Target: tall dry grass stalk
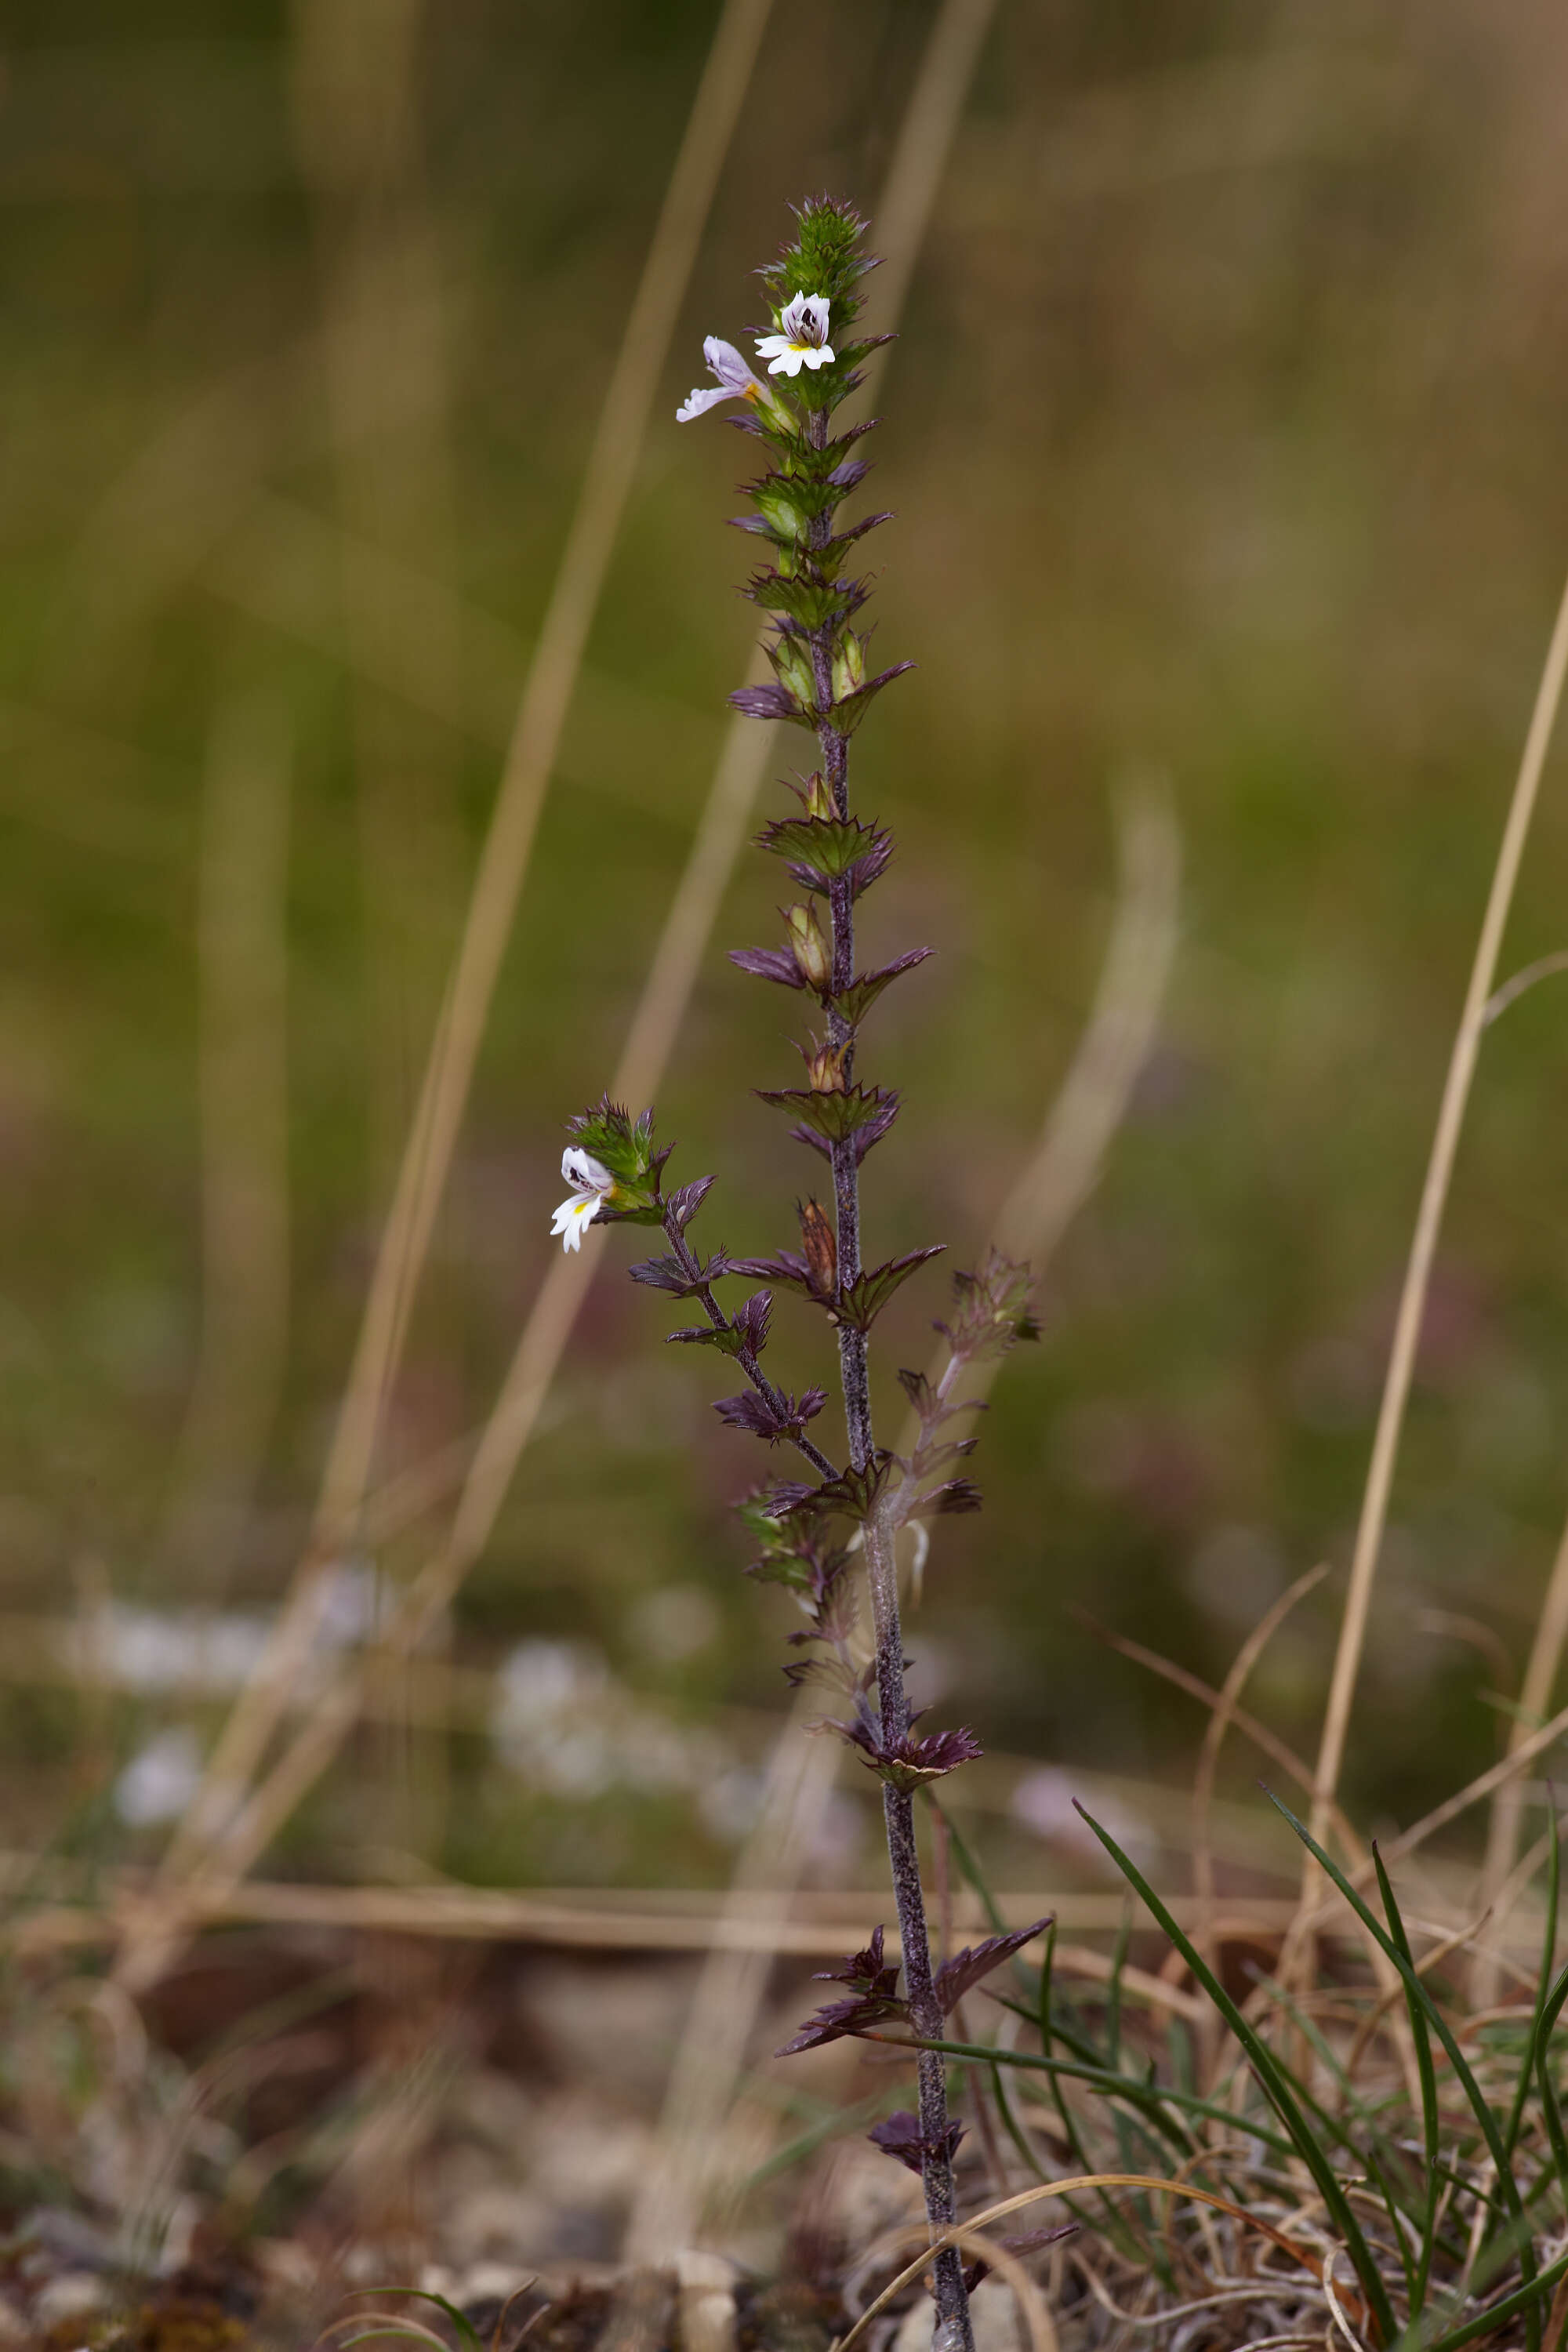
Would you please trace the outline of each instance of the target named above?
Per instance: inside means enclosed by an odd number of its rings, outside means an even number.
[[[1521,1688],[1517,1713],[1509,1727],[1508,1755],[1512,1759],[1545,1717],[1557,1680],[1568,1632],[1568,1528],[1566,1525],[1558,1545]],[[1523,1783],[1517,1775],[1500,1787],[1491,1811],[1481,1882],[1482,1903],[1501,1909],[1510,1876],[1515,1868],[1524,1801]],[[1478,2005],[1486,2008],[1498,1997],[1495,1971],[1479,1973],[1471,1990]]]
[[[172,1476],[166,1548],[180,1571],[199,1574],[206,1598],[220,1591],[241,1541],[281,1389],[288,1338],[290,1252],[288,1150],[287,891],[290,744],[287,716],[278,701],[251,698],[226,708],[213,731],[204,794],[198,890],[198,1090],[201,1158],[202,1317],[196,1370]]]
[[[361,0],[295,0],[291,82],[296,147],[311,203],[322,307],[322,369],[336,508],[348,539],[395,552],[440,576],[453,571],[452,389],[443,260],[424,174],[420,60],[427,26],[424,0],[398,0],[377,10],[373,40]],[[345,563],[334,569],[345,652],[359,836],[367,1000],[371,1221],[379,1218],[411,1110],[410,1085],[436,1013],[460,868],[452,744],[444,731],[410,729],[405,711],[364,681],[395,658],[398,615],[384,619],[376,579],[363,564]],[[462,641],[451,615],[426,614],[422,673],[446,677],[452,699],[461,688]]]
[[[725,0],[605,397],[581,492],[525,686],[463,929],[377,1256],[356,1351],[322,1480],[310,1548],[286,1601],[260,1669],[235,1707],[210,1759],[203,1787],[170,1843],[163,1877],[172,1891],[232,1813],[236,1794],[248,1788],[278,1722],[286,1693],[313,1641],[329,1566],[353,1525],[372,1474],[378,1432],[451,1158],[545,791],[678,313],[769,12],[770,0]]]
[[[1453,1046],[1396,1317],[1394,1331],[1352,1559],[1351,1572],[1317,1760],[1311,1819],[1312,1834],[1321,1842],[1339,1781],[1390,1495],[1436,1245],[1505,930],[1568,666],[1568,592],[1565,588],[1551,638],[1503,832],[1463,1008]],[[1309,1855],[1303,1870],[1303,1905],[1310,1903],[1317,1866]]]

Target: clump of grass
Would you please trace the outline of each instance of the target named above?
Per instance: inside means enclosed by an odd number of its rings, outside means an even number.
[[[1017,1960],[992,2035],[929,2044],[967,2074],[970,2098],[989,2101],[1034,2185],[973,2216],[964,2236],[1052,2200],[1080,2225],[1052,2250],[1054,2314],[1061,2342],[1078,2352],[1136,2340],[1209,2352],[1335,2343],[1386,2352],[1560,2351],[1568,2320],[1568,2147],[1555,2030],[1568,1994],[1568,1968],[1554,1969],[1562,1875],[1555,1822],[1548,1846],[1542,1961],[1530,1997],[1488,2011],[1471,2009],[1441,1964],[1460,1939],[1412,1933],[1375,1846],[1376,1905],[1367,1900],[1300,1820],[1272,1801],[1347,1905],[1353,1945],[1322,1944],[1316,1980],[1301,1990],[1254,1967],[1250,1990],[1235,1988],[1185,1932],[1136,1864],[1098,1822],[1089,1825],[1215,2012],[1212,2056],[1173,2011],[1162,2030],[1135,2016],[1122,1998],[1123,1935],[1110,1988],[1087,1998],[1053,1973],[1051,1940],[1037,1969]],[[910,2273],[900,2272],[841,2342],[841,2352],[897,2294]],[[963,1867],[982,1885],[972,1857],[958,1844]]]

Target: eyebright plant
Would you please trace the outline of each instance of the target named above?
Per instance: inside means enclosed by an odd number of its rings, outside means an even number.
[[[799,807],[765,825],[757,845],[781,861],[801,897],[783,909],[784,943],[731,951],[740,969],[799,995],[819,1023],[802,1044],[803,1082],[756,1090],[826,1170],[831,1202],[799,1202],[800,1245],[761,1259],[698,1255],[689,1233],[713,1178],[667,1191],[650,1112],[636,1120],[607,1098],[571,1120],[562,1171],[572,1190],[552,1227],[571,1250],[593,1221],[659,1225],[668,1250],[631,1267],[633,1279],[698,1307],[704,1319],[668,1335],[731,1359],[747,1385],[715,1406],[724,1422],[805,1459],[810,1479],[772,1478],[740,1506],[758,1549],[749,1572],[791,1591],[807,1622],[789,1640],[805,1653],[785,1673],[826,1688],[843,1711],[830,1725],[880,1780],[904,1972],[883,1961],[883,1929],[830,1977],[849,1990],[817,2012],[787,2046],[793,2053],[850,2034],[939,2043],[952,2004],[1039,1929],[995,1937],[932,1971],[914,1822],[914,1794],[981,1753],[970,1730],[918,1732],[907,1694],[894,1547],[901,1528],[978,1507],[979,1493],[959,1466],[975,1442],[956,1433],[965,1369],[1037,1332],[1027,1309],[1028,1273],[995,1253],[955,1283],[941,1377],[900,1371],[919,1433],[907,1456],[877,1444],[867,1369],[868,1336],[889,1299],[941,1247],[925,1247],[868,1267],[861,1253],[859,1167],[898,1118],[898,1093],[864,1080],[858,1068],[861,1026],[886,989],[932,952],[919,947],[867,970],[856,965],[856,907],[893,856],[890,834],[851,811],[849,741],[879,695],[913,664],[872,670],[860,616],[870,585],[847,568],[861,539],[891,517],[879,511],[841,528],[837,511],[869,470],[858,448],[870,422],[832,432],[835,410],[861,384],[860,364],[883,338],[858,335],[866,225],[848,205],[820,197],[798,209],[796,238],[762,270],[771,328],[753,336],[765,381],[730,342],[710,337],[703,352],[714,384],[693,390],[676,414],[681,423],[733,402],[730,423],[761,445],[763,470],[744,489],[752,510],[732,520],[761,542],[761,564],[742,591],[770,617],[764,642],[773,682],[737,689],[731,704],[759,719],[789,721],[815,738],[818,765],[792,785]],[[795,1396],[772,1383],[762,1367],[777,1291],[794,1292],[825,1315],[837,1339],[848,1460],[829,1458],[820,1424],[827,1392],[816,1385]],[[932,2225],[954,2220],[952,2157],[963,2126],[950,2119],[942,2056],[924,2048],[918,2053],[919,2110],[879,2129],[876,2144],[921,2173]],[[939,2346],[950,2352],[973,2345],[960,2255],[950,2249],[933,2265]],[[720,1304],[714,1286],[733,1278],[762,1284],[731,1313]],[[858,1553],[869,1588],[873,1645],[858,1639]]]

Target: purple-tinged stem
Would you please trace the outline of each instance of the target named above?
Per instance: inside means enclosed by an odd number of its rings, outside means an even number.
[[[916,2032],[926,2040],[941,2040],[944,2022],[934,1985],[911,1795],[883,1781],[884,1819],[901,1946],[905,1994]],[[862,1525],[875,1635],[880,1728],[884,1745],[898,1745],[909,1738],[910,1719],[893,1535],[875,1506]],[[938,2231],[956,2220],[945,2073],[940,2053],[922,2050],[917,2059],[918,2107],[923,2148],[921,2172],[928,2221]],[[826,782],[838,818],[848,820],[847,738],[833,725],[832,627],[808,632],[816,697],[816,729]],[[865,1471],[874,1454],[866,1333],[839,1321],[839,1358],[851,1464]],[[853,1135],[829,1147],[837,1218],[837,1278],[841,1291],[861,1273],[858,1148]],[[949,2247],[933,2263],[938,2352],[973,2352],[973,2335],[959,2251]],[[853,893],[842,877],[829,886],[833,938],[832,990],[837,995],[851,983],[855,961]],[[853,1029],[837,1011],[829,1010],[829,1038],[834,1046],[847,1045],[842,1066],[847,1086],[852,1077]],[[812,446],[825,447],[829,420],[825,410],[811,415]],[[810,543],[821,547],[830,533],[825,516],[810,526]]]
[[[667,1205],[662,1226],[676,1256],[713,1328],[722,1330],[731,1329],[730,1320],[717,1303],[710,1284],[702,1278],[700,1262],[690,1249],[672,1211]],[[736,1359],[743,1373],[772,1410],[783,1416],[785,1402],[762,1371],[753,1349],[743,1346]],[[792,1441],[822,1476],[832,1481],[839,1475],[832,1462],[803,1433],[796,1433]]]

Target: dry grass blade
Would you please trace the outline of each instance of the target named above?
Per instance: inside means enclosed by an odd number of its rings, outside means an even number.
[[[1317,1587],[1330,1572],[1326,1564],[1320,1564],[1300,1576],[1279,1597],[1241,1645],[1219,1691],[1206,1726],[1194,1774],[1192,1802],[1194,1887],[1199,1905],[1199,1925],[1193,1933],[1195,1945],[1212,1963],[1212,1932],[1206,1924],[1215,1901],[1210,1814],[1219,1756],[1225,1735],[1236,1718],[1241,1694],[1270,1641],[1300,1600]]]
[[[1087,2190],[1122,2188],[1171,2195],[1199,2203],[1263,2234],[1322,2285],[1324,2273],[1319,2263],[1284,2232],[1267,2221],[1218,2194],[1173,2178],[1120,2172],[1079,2174],[1043,2183],[996,2202],[963,2222],[929,2238],[921,2254],[891,2280],[833,2347],[831,2352],[848,2352],[877,2316],[924,2272],[936,2253],[952,2245],[979,2245],[990,2261],[996,2250],[979,2234],[993,2223],[1050,2197],[1063,2197]],[[909,2232],[900,2231],[890,2241],[889,2251],[904,2241]]]
[[[1530,1736],[1530,1727],[1543,1720],[1558,1677],[1568,1631],[1568,1528],[1566,1524],[1559,1541],[1521,1688],[1518,1714],[1509,1726],[1509,1756],[1516,1755]],[[1481,1885],[1483,1901],[1497,1904],[1515,1864],[1523,1807],[1523,1789],[1517,1776],[1500,1786],[1491,1811]],[[1488,2007],[1496,1997],[1497,1977],[1489,1964],[1484,1964],[1478,1972],[1473,1990],[1478,2006]]]
[[[1110,1648],[1174,1685],[1215,1712],[1222,1704],[1222,1694],[1189,1671],[1131,1639],[1100,1624],[1084,1612],[1074,1612],[1081,1622]],[[1310,1791],[1313,1784],[1310,1770],[1284,1740],[1232,1699],[1226,1718],[1304,1790]],[[1330,1821],[1353,1860],[1360,1863],[1363,1851],[1352,1829],[1336,1806],[1331,1806]]]
[[[1438,1236],[1515,886],[1568,667],[1568,591],[1565,587],[1550,642],[1498,856],[1463,1010],[1455,1037],[1401,1296],[1352,1561],[1348,1591],[1320,1745],[1310,1827],[1321,1842],[1341,1769],[1400,1438]],[[1303,1866],[1303,1905],[1308,1901],[1315,1865],[1309,1855]]]
[[[1012,2289],[1035,2352],[1059,2352],[1059,2340],[1045,2300],[1017,2254],[984,2236],[978,2221],[956,2223],[942,2238],[940,2244],[955,2244],[973,2256],[983,2258],[988,2267],[1005,2279]],[[928,2250],[916,2265],[917,2274],[936,2249],[928,2232],[914,2225],[897,2232],[891,2241],[884,2241],[880,2252],[887,2252],[894,2246],[924,2242]],[[847,2347],[862,2323],[878,2306],[873,2305],[840,2342]]]
[[[364,1496],[384,1402],[444,1184],[550,772],[679,308],[769,12],[769,0],[726,0],[607,391],[578,504],[526,682],[466,921],[379,1251],[350,1379],[322,1483],[310,1550],[297,1577],[261,1668],[237,1706],[210,1759],[205,1783],[170,1847],[166,1875],[174,1885],[231,1804],[230,1791],[248,1784],[279,1718],[282,1698],[312,1640],[327,1563]]]

